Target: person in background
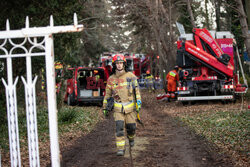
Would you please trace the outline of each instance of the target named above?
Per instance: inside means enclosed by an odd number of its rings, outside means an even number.
[[[149,92],[151,92],[153,90],[154,92],[154,84],[153,86],[154,82],[153,79],[154,79],[152,75],[151,75],[149,70],[147,70],[146,73],[146,78],[145,76],[146,82],[146,86]]]
[[[177,87],[177,82],[179,82],[179,73],[178,75],[179,67],[177,66],[175,66],[174,69],[169,72],[166,77],[167,83],[167,97],[170,98],[174,99],[175,98],[175,94]]]

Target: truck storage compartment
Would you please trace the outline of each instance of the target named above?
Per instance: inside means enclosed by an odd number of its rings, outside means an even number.
[[[105,88],[104,85],[103,80],[104,82],[104,71],[100,69],[95,69],[91,68],[89,69],[82,69],[78,71],[78,80],[77,84],[78,88],[78,96],[79,98],[96,97],[102,96]]]

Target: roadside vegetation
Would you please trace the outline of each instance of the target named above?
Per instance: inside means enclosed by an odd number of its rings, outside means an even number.
[[[58,110],[58,131],[59,135],[60,147],[67,146],[67,141],[74,139],[75,135],[85,134],[92,130],[98,121],[99,117],[99,108],[94,106],[83,107],[79,106],[75,107],[71,107],[64,105]],[[49,156],[50,147],[49,146],[49,121],[47,108],[39,107],[37,111],[38,133],[40,154],[45,156]],[[25,163],[24,159],[28,158],[27,128],[26,119],[26,111],[20,108],[18,111],[18,117],[19,131],[22,161]],[[0,145],[3,163],[3,165],[7,163],[8,158],[3,158],[8,156],[9,148],[8,131],[7,120],[5,115],[5,120],[0,120],[4,122],[0,127],[1,132],[0,135]]]
[[[216,110],[216,106],[211,109],[211,107],[191,111],[180,114],[178,114],[179,119],[193,129],[195,133],[203,137],[210,142],[215,144],[219,148],[222,153],[229,153],[239,166],[242,163],[249,163],[249,142],[250,122],[249,124],[250,116],[250,110],[244,109],[242,111],[236,106],[233,108],[228,108],[226,107],[222,108],[218,107]]]

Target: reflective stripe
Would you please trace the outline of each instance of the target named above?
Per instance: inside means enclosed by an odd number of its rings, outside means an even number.
[[[126,136],[130,139],[132,139],[136,136],[134,135],[128,135]]]
[[[117,141],[116,144],[118,146],[125,146],[125,140],[121,141]]]
[[[106,98],[104,101],[103,99],[103,103],[107,103],[107,102]]]
[[[176,75],[177,74],[171,71],[169,75],[175,77]]]
[[[134,82],[134,86],[136,86],[137,88],[138,84],[137,80],[136,79]]]
[[[124,109],[133,107],[134,106],[134,102],[132,100],[131,102],[125,103],[120,103],[116,102],[114,103],[114,107],[119,107],[120,108],[124,107]]]
[[[149,77],[145,77],[145,79],[152,79],[154,77],[152,76],[147,76]]]
[[[129,84],[126,82],[122,83],[120,83],[120,86],[127,86]]]

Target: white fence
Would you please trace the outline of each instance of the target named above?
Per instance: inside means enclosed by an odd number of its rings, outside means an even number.
[[[27,78],[21,77],[24,84],[25,90],[26,111],[27,119],[28,142],[29,152],[29,162],[31,167],[39,167],[40,165],[37,126],[36,99],[35,84],[36,84],[37,76],[33,79],[32,76],[32,67],[31,58],[34,56],[45,56],[46,68],[47,94],[48,107],[50,140],[51,160],[52,166],[60,166],[58,135],[57,112],[56,102],[55,83],[54,55],[53,34],[71,32],[79,32],[83,30],[83,25],[78,25],[77,17],[75,13],[73,19],[74,25],[62,26],[54,26],[53,17],[50,17],[50,25],[46,27],[38,27],[29,28],[29,17],[26,18],[26,27],[19,30],[10,30],[9,20],[6,23],[6,31],[0,31],[0,38],[3,42],[0,46],[0,50],[3,54],[0,53],[0,58],[5,58],[7,62],[7,83],[2,77],[2,80],[6,90],[6,100],[8,123],[9,141],[11,164],[12,167],[21,166],[20,148],[19,141],[19,136],[17,110],[16,85],[18,81],[18,76],[13,83],[12,60],[14,58],[26,57],[26,66]],[[15,39],[24,40],[18,44],[14,42]],[[15,54],[16,49],[24,51],[22,53]],[[37,38],[43,38],[39,43]],[[27,48],[27,42],[31,47]],[[0,165],[1,167],[1,160]]]

